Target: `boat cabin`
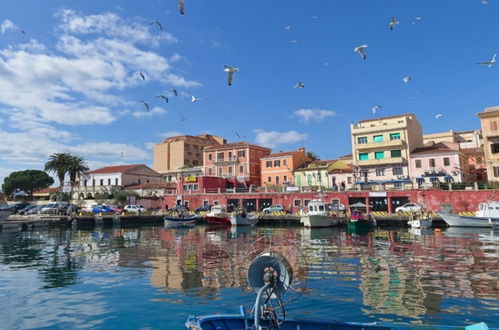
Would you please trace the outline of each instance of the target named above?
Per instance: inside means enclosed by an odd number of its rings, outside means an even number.
[[[317,199],[312,199],[314,200],[310,201],[307,207],[308,207],[308,214],[311,215],[327,215],[327,212],[326,205],[323,200]]]
[[[489,201],[491,202],[481,203],[479,205],[479,210],[475,212],[475,216],[478,217],[484,217],[499,218],[499,201]]]

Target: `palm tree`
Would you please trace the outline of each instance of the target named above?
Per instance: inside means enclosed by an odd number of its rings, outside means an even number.
[[[315,161],[320,160],[320,157],[316,154],[313,152],[307,152],[307,156],[310,160],[311,158],[311,161]]]
[[[55,153],[49,156],[49,161],[45,165],[44,170],[48,172],[54,172],[57,176],[60,182],[59,190],[62,192],[62,189],[66,173],[68,173],[69,165],[71,161],[71,154],[67,153]]]
[[[84,175],[88,174],[89,168],[86,164],[83,157],[75,155],[70,154],[70,157],[69,162],[67,168],[67,173],[69,174],[70,182],[70,198],[71,200],[73,189],[73,187],[75,183],[77,178],[79,178],[83,175]]]

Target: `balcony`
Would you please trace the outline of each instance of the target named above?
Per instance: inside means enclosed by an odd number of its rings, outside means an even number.
[[[380,149],[384,150],[388,148],[395,147],[405,148],[406,144],[404,140],[399,139],[397,140],[389,140],[380,142],[376,142],[360,144],[357,143],[356,146],[357,150],[379,149]]]
[[[238,157],[232,156],[234,157],[222,158],[217,158],[214,162],[215,165],[233,165],[238,163]]]
[[[377,132],[394,131],[398,131],[403,130],[407,128],[407,123],[393,123],[389,124],[384,122],[380,123],[374,121],[371,123],[363,123],[364,127],[353,126],[351,131],[352,135],[369,134],[373,134]]]
[[[361,160],[357,160],[357,165],[360,166],[372,166],[378,165],[399,164],[403,163],[402,164],[406,163],[406,159],[403,157],[392,157],[394,158],[375,159]]]
[[[499,130],[484,130],[482,131],[483,137],[490,138],[495,138],[499,137]]]

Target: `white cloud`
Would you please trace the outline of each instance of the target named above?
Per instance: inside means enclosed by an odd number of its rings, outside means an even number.
[[[306,123],[308,123],[311,121],[320,122],[322,121],[328,117],[332,117],[336,115],[337,114],[333,111],[329,110],[317,109],[299,109],[294,112],[294,115],[300,117],[300,120]]]
[[[121,159],[122,154],[125,159],[138,160],[142,160],[150,157],[148,153],[144,150],[140,148],[133,146],[129,144],[115,143],[105,142],[98,142],[94,143],[87,143],[69,147],[70,152],[82,155],[86,158],[115,159]]]
[[[274,148],[278,146],[276,145],[283,144],[295,143],[297,142],[304,141],[308,138],[308,134],[303,134],[293,130],[285,132],[268,131],[268,132],[258,129],[254,130],[256,135],[255,140],[256,143],[270,148]]]
[[[6,19],[7,20],[4,20],[0,26],[0,30],[2,34],[9,30],[13,30],[17,28],[10,20]]]
[[[137,118],[146,118],[153,117],[153,116],[166,114],[167,112],[166,110],[160,107],[154,107],[149,111],[144,111],[146,110],[132,112],[132,116],[136,117]]]

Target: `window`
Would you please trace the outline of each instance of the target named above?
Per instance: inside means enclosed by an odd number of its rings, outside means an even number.
[[[400,133],[390,133],[390,140],[400,140]]]
[[[373,137],[373,142],[383,142],[383,135],[376,135],[374,136]]]
[[[444,166],[448,166],[450,165],[450,161],[449,157],[445,157],[444,156],[443,161]]]
[[[221,153],[217,153],[217,161],[223,161],[224,159],[224,154],[222,151]]]
[[[118,185],[118,178],[115,178],[115,185]]]
[[[233,170],[232,166],[229,166],[228,169],[228,174],[231,175],[232,173],[232,168]]]
[[[232,159],[232,152],[230,151],[229,150],[228,155],[229,160]]]
[[[209,168],[208,171],[208,175],[211,176],[212,174],[212,168]]]
[[[429,159],[429,166],[431,167],[435,167],[436,166],[435,163],[435,159]]]
[[[218,168],[218,175],[220,175],[221,177],[222,173],[222,168],[220,168],[222,167]]]
[[[368,153],[359,153],[359,160],[368,160]]]
[[[287,159],[283,159],[283,166],[287,166]]]
[[[269,175],[268,180],[269,183],[272,182],[272,179]]]
[[[275,179],[276,184],[279,185],[280,182],[279,177],[280,176],[276,176]]]
[[[497,121],[490,121],[490,129],[493,131],[497,131],[498,129]]]
[[[192,162],[193,166],[198,166],[199,164],[198,160],[193,160]]]
[[[421,168],[422,166],[421,160],[415,160],[415,167],[417,168]]]
[[[347,183],[350,184],[352,183],[352,177],[347,177]]]
[[[208,160],[212,161],[210,160],[212,160],[212,155],[210,152],[208,155]]]
[[[244,171],[244,167],[245,166],[241,165],[239,167],[239,172],[242,174]]]
[[[384,169],[382,168],[377,168],[376,171],[376,176],[384,176]]]
[[[92,186],[95,186],[96,184],[95,178],[93,178],[92,181]]]
[[[392,172],[393,170],[393,175],[403,175],[403,168],[401,167],[393,167]]]
[[[84,186],[87,186],[87,180],[84,180]]]
[[[491,152],[494,154],[499,153],[499,143],[492,143],[491,146]]]
[[[111,184],[111,179],[109,177],[108,182],[109,187]]]
[[[141,179],[138,179],[138,184],[141,184]]]
[[[378,151],[376,152],[375,153],[375,159],[384,159],[384,151]]]
[[[494,177],[499,177],[499,166],[493,166],[493,173]]]
[[[397,189],[401,189],[402,187],[402,183],[400,182],[395,182],[394,184],[394,188]]]
[[[266,161],[266,166],[267,168],[271,168],[272,166],[272,161]]]
[[[284,183],[288,182],[287,176],[285,175],[284,174],[283,179]]]
[[[391,158],[401,157],[401,150],[391,150]]]
[[[368,143],[368,141],[367,137],[358,137],[357,140],[358,144],[364,144]]]
[[[100,179],[100,186],[101,186],[105,185],[103,183],[103,179]]]
[[[301,200],[299,199],[295,199],[294,202],[294,206],[296,207],[300,207],[301,205]]]
[[[274,163],[274,167],[280,167],[280,160],[275,160]]]

